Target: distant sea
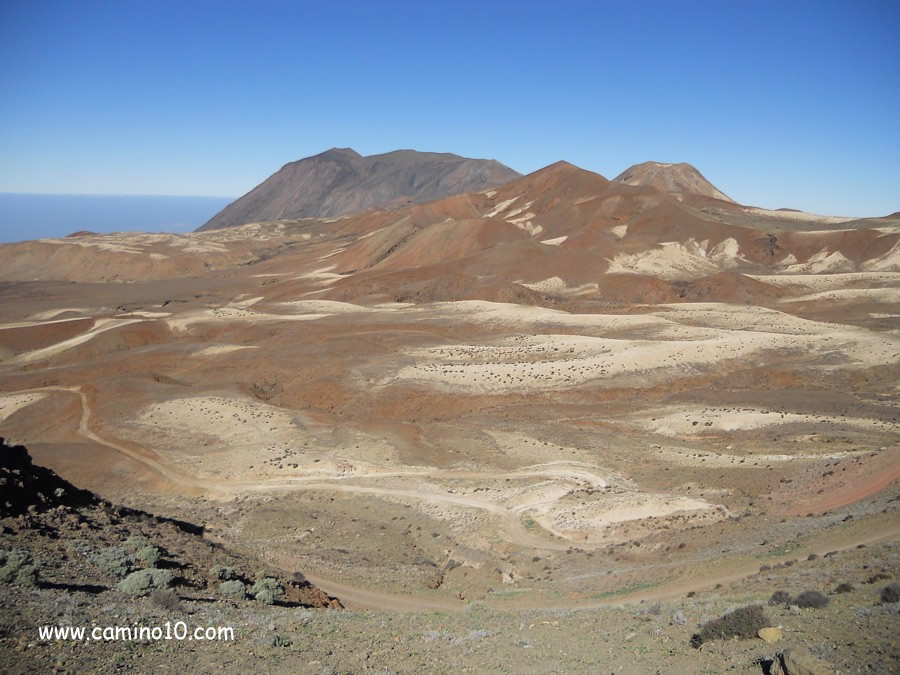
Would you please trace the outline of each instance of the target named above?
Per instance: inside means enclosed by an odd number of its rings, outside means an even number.
[[[0,242],[10,242],[48,237],[62,237],[77,231],[86,230],[101,233],[138,230],[153,232],[189,232],[202,225],[234,199],[226,197],[177,196],[40,194],[0,193]]]

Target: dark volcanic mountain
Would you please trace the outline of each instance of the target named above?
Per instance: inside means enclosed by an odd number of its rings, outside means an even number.
[[[229,205],[199,229],[204,230],[220,229],[248,223],[283,219],[336,217],[374,207],[395,208],[414,203],[422,203],[461,193],[483,190],[518,178],[521,174],[493,160],[471,159],[447,153],[429,153],[404,150],[364,157],[352,150],[335,148],[318,155],[290,163],[245,195]]]
[[[650,186],[667,193],[681,193],[701,195],[729,202],[735,202],[709,182],[695,167],[686,163],[663,163],[651,161],[632,166],[615,178],[614,182],[635,186]]]

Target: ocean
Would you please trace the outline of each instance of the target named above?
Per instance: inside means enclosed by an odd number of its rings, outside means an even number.
[[[0,193],[0,242],[10,242],[49,237],[62,237],[77,231],[86,230],[101,233],[136,230],[154,232],[189,232],[202,225],[234,199],[229,197],[118,195],[93,195]]]

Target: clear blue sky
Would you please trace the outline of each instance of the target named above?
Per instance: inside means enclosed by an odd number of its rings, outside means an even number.
[[[301,2],[0,0],[0,192],[33,192],[239,196],[287,162],[340,145],[366,154],[409,148],[495,158],[525,173],[562,159],[612,178],[631,164],[648,160],[691,162],[721,189],[742,203],[852,215],[883,215],[900,209],[900,4],[897,0],[840,2],[689,1],[629,2],[362,1]]]

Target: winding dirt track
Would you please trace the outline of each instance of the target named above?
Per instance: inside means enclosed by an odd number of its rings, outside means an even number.
[[[586,470],[582,463],[554,462],[511,472],[434,471],[420,470],[375,472],[367,474],[336,476],[332,478],[316,477],[300,477],[252,482],[241,481],[205,480],[187,474],[168,464],[156,453],[143,447],[102,437],[92,427],[92,411],[87,393],[80,387],[50,386],[5,393],[10,394],[49,392],[69,393],[78,396],[82,410],[78,431],[79,435],[122,454],[146,466],[174,484],[186,488],[204,491],[222,498],[248,492],[291,491],[315,490],[421,500],[481,510],[499,518],[503,524],[497,529],[509,542],[528,548],[551,550],[567,550],[572,544],[556,533],[557,541],[533,534],[525,527],[522,518],[529,510],[557,501],[560,497],[534,498],[512,507],[505,507],[467,495],[457,495],[431,491],[356,485],[348,483],[348,479],[372,479],[407,476],[448,479],[501,480],[510,478],[543,477],[585,482],[598,489],[606,486],[606,481],[598,475]],[[579,542],[581,548],[598,548],[606,544]]]
[[[708,591],[720,584],[725,585],[741,581],[758,573],[759,561],[751,558],[725,573],[704,576],[700,579],[679,580],[668,584],[602,601],[576,601],[556,606],[549,606],[539,598],[532,602],[521,602],[516,605],[517,609],[572,610],[585,610],[636,603],[662,601],[684,596],[691,591],[696,592]],[[305,574],[308,579],[324,591],[339,598],[345,606],[387,611],[460,612],[466,609],[468,602],[446,598],[430,598],[383,592],[351,585],[319,575]],[[860,545],[869,545],[900,538],[900,523],[871,534],[862,535],[844,540],[840,545],[817,544],[796,552],[798,556],[803,557],[811,553],[822,555],[829,552],[853,549]]]
[[[527,548],[561,550],[571,548],[568,541],[550,541],[526,530],[521,518],[530,508],[551,502],[558,498],[537,499],[509,508],[461,495],[346,484],[347,476],[339,476],[324,482],[322,477],[279,479],[257,482],[228,482],[203,480],[183,473],[166,464],[156,452],[104,438],[91,428],[92,412],[87,394],[79,387],[49,386],[6,393],[11,394],[46,392],[70,393],[78,396],[82,410],[78,431],[79,435],[122,454],[157,472],[171,483],[220,495],[279,490],[320,490],[425,500],[483,510],[502,519],[504,526],[502,530],[509,541]],[[365,608],[393,611],[462,611],[467,603],[447,598],[418,597],[384,592],[353,586],[321,576],[306,574],[310,581],[349,604]],[[677,581],[670,584],[601,602],[581,603],[575,601],[564,607],[570,609],[586,609],[634,602],[664,600],[693,591],[703,591],[720,584],[734,583],[758,572],[758,560],[748,560],[726,573],[704,577],[700,580]],[[497,479],[513,477],[561,477],[589,482],[596,486],[605,485],[603,479],[579,466],[551,464],[515,472],[491,473],[416,470],[363,474],[353,478],[379,478],[410,475],[427,477]],[[826,508],[838,508],[873,495],[900,478],[900,466],[848,491],[833,495]],[[799,553],[823,554],[828,551],[847,549],[900,537],[900,523],[844,542],[837,546],[821,543]],[[541,601],[534,607],[548,608]]]

